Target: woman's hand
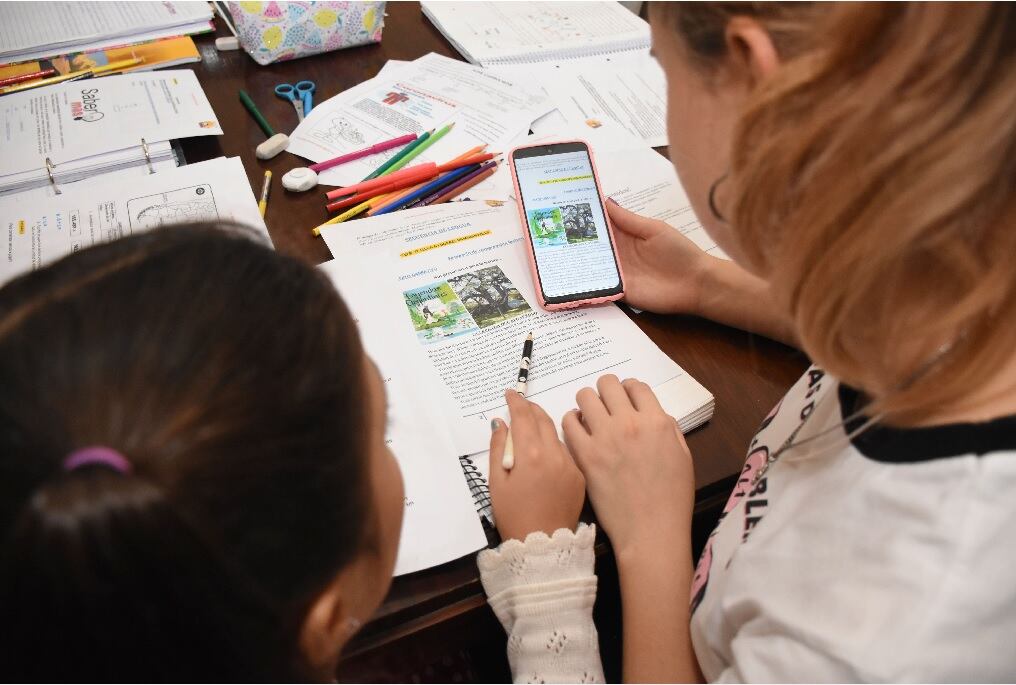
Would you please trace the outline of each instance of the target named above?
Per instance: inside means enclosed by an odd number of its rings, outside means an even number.
[[[496,418],[493,423],[490,450],[490,490],[497,528],[503,540],[514,539],[523,540],[531,532],[542,531],[549,535],[560,528],[575,530],[585,497],[585,481],[574,461],[559,438],[553,421],[541,407],[527,400],[512,389],[505,393],[510,413],[514,460],[512,470],[504,470],[502,463],[509,427]]]
[[[619,256],[625,279],[625,301],[634,307],[658,313],[699,313],[703,276],[711,261],[715,260],[677,230],[662,221],[646,217],[630,212],[611,200],[606,205],[612,223]]]
[[[643,382],[629,379],[621,383],[615,375],[605,375],[597,381],[598,393],[590,388],[581,389],[576,397],[579,409],[568,413],[562,423],[566,443],[585,477],[590,497],[597,519],[608,535],[620,564],[630,557],[651,558],[660,550],[669,547],[681,531],[688,536],[694,500],[694,476],[691,456],[675,420],[665,413],[652,390]]]

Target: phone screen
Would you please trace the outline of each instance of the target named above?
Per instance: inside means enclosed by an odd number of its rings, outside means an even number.
[[[594,178],[591,160],[585,145],[580,143],[563,143],[550,146],[540,146],[516,151],[513,159],[525,216],[534,251],[538,275],[545,300],[563,302],[621,292],[621,282],[601,201]]]

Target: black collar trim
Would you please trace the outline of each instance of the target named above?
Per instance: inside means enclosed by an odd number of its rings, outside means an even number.
[[[870,427],[851,439],[852,445],[867,458],[880,462],[899,463],[914,463],[971,454],[982,455],[999,451],[1016,450],[1016,414],[981,423],[960,423],[918,428],[899,428],[877,425]],[[866,420],[860,416],[847,420],[862,406],[863,396],[860,392],[840,382],[838,391],[842,418],[848,433],[860,427]]]

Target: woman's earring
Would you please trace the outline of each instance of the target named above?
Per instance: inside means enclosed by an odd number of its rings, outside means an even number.
[[[346,632],[350,636],[354,634],[359,630],[362,625],[361,621],[354,617],[349,617],[345,619],[344,628]]]
[[[724,172],[719,178],[714,181],[710,187],[708,195],[708,202],[710,210],[715,218],[722,223],[727,223],[727,221],[717,208],[715,198],[716,190],[721,183],[727,179],[729,172]]]

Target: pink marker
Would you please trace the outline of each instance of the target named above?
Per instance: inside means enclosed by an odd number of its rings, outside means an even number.
[[[319,172],[347,162],[353,161],[369,155],[375,154],[398,146],[407,144],[413,141],[418,137],[414,134],[407,134],[397,138],[376,144],[361,150],[350,153],[328,160],[307,167],[315,172]]]

